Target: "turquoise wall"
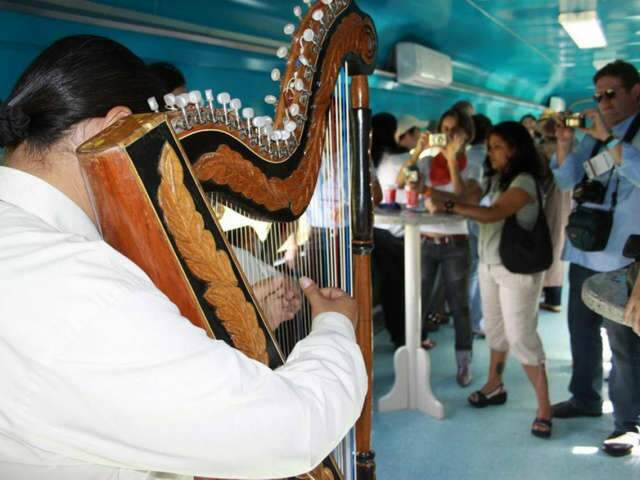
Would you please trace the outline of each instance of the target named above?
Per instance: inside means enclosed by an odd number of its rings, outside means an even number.
[[[269,113],[268,108],[262,101],[265,95],[277,93],[276,85],[268,78],[271,68],[283,66],[281,62],[273,55],[252,54],[203,44],[151,35],[101,27],[8,11],[0,9],[0,56],[5,67],[0,72],[0,98],[6,98],[17,78],[39,51],[58,38],[69,35],[85,33],[108,36],[126,45],[147,62],[163,60],[173,63],[185,73],[189,88],[196,89],[213,88],[216,92],[227,91],[242,100],[245,105],[251,105],[260,113]],[[437,119],[443,111],[458,100],[467,99],[476,105],[477,110],[488,115],[494,121],[518,118],[532,109],[491,98],[448,90],[430,90],[401,86],[387,78],[375,76],[371,80],[371,104],[374,112],[388,111],[397,115],[411,114],[424,119]]]

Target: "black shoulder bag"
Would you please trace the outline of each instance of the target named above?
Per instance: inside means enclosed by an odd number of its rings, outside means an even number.
[[[616,173],[616,186],[612,196],[611,208],[609,210],[586,207],[579,202],[569,217],[567,225],[565,229],[567,237],[573,246],[583,251],[592,252],[604,250],[608,242],[613,223],[614,212],[617,204],[617,194],[619,183],[619,177]],[[614,168],[612,168],[606,186],[603,190],[606,195]],[[598,150],[601,145],[597,144]],[[581,182],[585,184],[585,179]]]
[[[612,193],[611,208],[607,210],[583,206],[583,202],[604,203],[606,193],[608,190],[615,167],[610,171],[606,186],[597,181],[588,181],[586,174],[574,190],[574,198],[578,204],[569,217],[566,232],[568,238],[574,247],[580,250],[590,252],[602,251],[606,248],[610,235],[613,223],[614,213],[617,203],[617,198],[619,183],[619,177],[616,171],[616,182],[615,189]],[[636,116],[624,136],[623,142],[631,142],[640,129],[640,114]],[[590,157],[595,156],[600,150],[603,144],[599,140],[594,147]]]
[[[519,225],[515,214],[506,219],[502,230],[499,248],[501,260],[506,269],[513,273],[530,274],[546,271],[551,265],[553,261],[552,245],[550,233],[543,206],[541,188],[536,180],[536,188],[539,211],[533,230],[524,229]]]

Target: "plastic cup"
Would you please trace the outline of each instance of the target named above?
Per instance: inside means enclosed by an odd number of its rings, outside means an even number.
[[[419,199],[419,193],[417,190],[407,189],[406,192],[406,207],[409,208],[416,208],[418,207]]]
[[[383,203],[388,204],[392,204],[396,202],[396,189],[395,185],[388,185],[384,187],[383,192]]]

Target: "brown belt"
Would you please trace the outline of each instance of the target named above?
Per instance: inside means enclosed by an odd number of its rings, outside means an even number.
[[[444,245],[448,244],[459,243],[468,241],[468,235],[460,234],[456,234],[454,235],[449,235],[438,237],[431,237],[426,235],[422,235],[422,237],[426,243],[436,245]]]

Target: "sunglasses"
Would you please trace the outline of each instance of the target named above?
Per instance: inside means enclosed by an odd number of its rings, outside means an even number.
[[[594,99],[596,103],[600,103],[604,97],[610,100],[615,98],[616,96],[616,92],[614,89],[610,88],[602,92],[597,92],[593,95],[593,99]]]

